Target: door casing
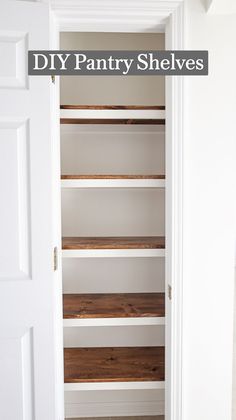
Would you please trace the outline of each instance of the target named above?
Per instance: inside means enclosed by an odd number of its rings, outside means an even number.
[[[182,265],[183,254],[183,145],[184,139],[183,132],[184,110],[183,106],[184,90],[183,77],[167,77],[166,76],[166,291],[166,377],[165,412],[166,420],[182,420],[182,321],[183,317],[182,310],[183,288],[182,279],[183,263]],[[52,17],[53,23],[51,36],[53,49],[59,49],[59,35],[61,31],[80,32],[166,32],[166,50],[179,50],[184,49],[184,4],[182,0],[169,1],[149,0],[145,2],[141,0],[126,0],[124,8],[121,0],[101,0],[98,5],[97,0],[92,0],[85,2],[81,0],[52,0]],[[58,117],[59,101],[59,83],[56,79],[54,98],[54,115]],[[55,126],[56,138],[55,142],[59,142],[59,128]],[[54,204],[60,206],[58,193]],[[172,291],[170,301],[169,294],[169,286]]]

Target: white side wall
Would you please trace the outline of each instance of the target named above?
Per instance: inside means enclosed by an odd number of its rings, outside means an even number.
[[[234,262],[234,245],[235,233],[234,229],[235,209],[236,167],[236,116],[235,112],[236,96],[236,56],[235,52],[236,42],[236,17],[207,15],[202,0],[187,0],[186,5],[186,49],[208,49],[210,54],[210,76],[185,78],[186,95],[185,114],[184,164],[184,309],[183,347],[184,351],[183,380],[184,384],[183,405],[183,420],[231,420],[233,329]]]
[[[209,13],[218,14],[223,14],[236,13],[236,4],[235,0],[223,0],[225,1],[219,0],[206,0],[206,9],[207,9]]]

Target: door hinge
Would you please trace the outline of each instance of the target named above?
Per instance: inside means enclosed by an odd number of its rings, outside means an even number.
[[[51,75],[51,80],[54,85],[55,83],[55,79],[56,81],[55,76],[56,75]]]
[[[168,296],[169,300],[172,300],[172,286],[168,284]]]
[[[53,264],[54,270],[55,272],[58,268],[58,247],[54,247],[53,256]]]

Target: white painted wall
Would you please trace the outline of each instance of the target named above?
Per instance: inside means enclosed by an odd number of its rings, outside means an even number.
[[[235,0],[223,0],[225,1],[219,0],[205,0],[206,2],[206,8],[208,11],[208,13],[219,14],[225,14],[236,13],[236,4]]]
[[[66,124],[61,126],[61,168],[62,174],[165,174],[165,126],[161,125],[105,125],[101,124],[97,125],[82,125]]]
[[[165,98],[164,77],[142,76],[130,76],[126,77],[114,76],[105,77],[95,76],[80,76],[79,78],[74,76],[68,77],[61,77],[61,103],[88,104],[113,104],[117,105],[121,104],[126,105],[163,105]],[[165,35],[152,33],[94,33],[77,33],[61,33],[61,49],[88,50],[153,50],[158,49],[163,50],[165,47]]]
[[[186,5],[186,49],[208,49],[210,54],[210,76],[185,78],[185,99],[184,180],[184,316],[183,343],[184,354],[183,367],[183,420],[231,420],[233,327],[234,264],[236,163],[236,129],[235,120],[236,76],[235,72],[236,62],[235,48],[236,44],[236,15],[226,16],[206,15],[203,1],[197,0],[187,0]]]

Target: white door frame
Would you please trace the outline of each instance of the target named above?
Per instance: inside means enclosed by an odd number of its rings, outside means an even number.
[[[182,232],[183,206],[183,92],[183,77],[166,77],[166,206],[167,210],[166,217],[166,346],[167,350],[166,357],[168,359],[166,375],[166,420],[182,420],[182,302],[182,276],[183,238]],[[183,0],[112,0],[51,0],[53,14],[56,19],[57,35],[61,31],[92,32],[166,32],[166,50],[180,50],[184,48],[184,7]],[[172,287],[172,299],[170,300],[168,286]]]

